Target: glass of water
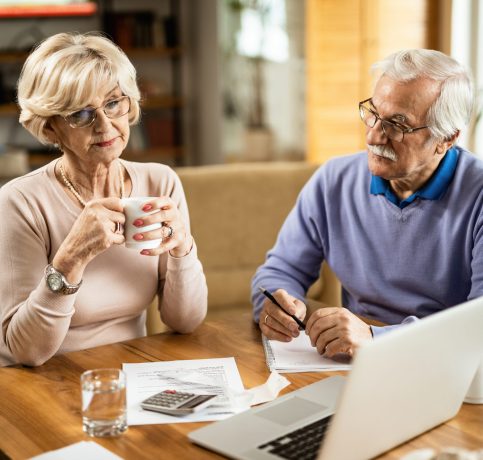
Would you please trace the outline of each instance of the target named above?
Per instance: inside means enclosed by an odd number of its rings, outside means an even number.
[[[88,435],[98,437],[117,436],[127,430],[126,413],[126,378],[124,372],[118,369],[95,369],[84,372],[81,376],[83,429]]]

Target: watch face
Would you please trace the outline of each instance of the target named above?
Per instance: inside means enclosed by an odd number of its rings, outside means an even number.
[[[53,274],[48,275],[47,280],[49,286],[52,291],[56,292],[62,289],[63,285],[62,276],[56,273],[51,273]]]

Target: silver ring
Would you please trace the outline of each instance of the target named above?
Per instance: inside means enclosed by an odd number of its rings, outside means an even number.
[[[167,228],[169,232],[167,236],[165,237],[167,238],[171,238],[173,236],[174,232],[173,228],[171,226],[167,225],[166,224],[166,228]]]
[[[119,222],[114,223],[116,224],[114,233],[118,234],[122,234],[123,233],[122,224]]]
[[[267,320],[269,316],[267,313],[264,319],[264,324],[267,325],[268,325],[267,322]]]

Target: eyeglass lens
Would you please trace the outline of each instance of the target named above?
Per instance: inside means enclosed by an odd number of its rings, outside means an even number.
[[[388,121],[382,119],[373,111],[369,108],[361,104],[360,107],[360,115],[362,120],[369,128],[373,128],[377,122],[378,118],[381,122],[381,126],[384,133],[388,138],[395,140],[399,142],[403,140],[404,134],[403,130],[396,125]]]
[[[72,127],[86,127],[93,123],[97,115],[97,108],[87,107],[64,117]],[[128,113],[130,108],[130,100],[128,96],[124,96],[107,102],[102,108],[106,116],[111,119],[118,118]]]

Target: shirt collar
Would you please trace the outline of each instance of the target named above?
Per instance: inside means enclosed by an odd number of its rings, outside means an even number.
[[[388,181],[378,176],[371,175],[370,193],[374,195],[382,194],[391,202],[402,209],[414,201],[419,196],[421,199],[436,200],[440,199],[448,188],[456,169],[459,154],[457,149],[453,147],[446,154],[436,170],[426,184],[409,197],[401,201],[393,192]]]

